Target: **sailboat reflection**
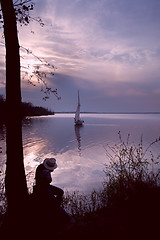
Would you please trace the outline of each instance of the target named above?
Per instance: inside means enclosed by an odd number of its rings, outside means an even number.
[[[74,126],[75,130],[75,134],[77,139],[78,144],[78,148],[79,156],[81,156],[81,140],[80,129],[84,126],[80,125],[76,125]]]

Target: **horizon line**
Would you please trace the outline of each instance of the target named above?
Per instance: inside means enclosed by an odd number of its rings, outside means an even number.
[[[90,111],[92,112],[87,111],[84,111],[80,113],[83,114],[160,114],[160,112],[155,111],[153,112],[148,111],[142,112],[135,112],[137,111],[133,112],[103,112],[105,111],[100,112],[94,111],[96,112]],[[64,113],[66,114],[73,113],[74,115],[75,111],[54,111],[55,114]]]

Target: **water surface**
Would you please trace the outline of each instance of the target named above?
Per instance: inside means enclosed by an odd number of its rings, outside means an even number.
[[[34,117],[27,119],[23,124],[24,161],[27,175],[28,185],[31,186],[34,181],[35,168],[47,157],[55,157],[57,161],[58,167],[52,174],[53,184],[57,185],[65,190],[72,191],[89,191],[101,187],[104,177],[104,164],[109,162],[106,156],[106,149],[107,145],[112,146],[115,144],[119,143],[118,132],[120,131],[123,139],[126,140],[129,133],[131,135],[130,140],[131,143],[139,143],[142,135],[143,135],[143,144],[146,146],[160,136],[160,114],[82,114],[82,117],[85,122],[83,127],[78,128],[74,126],[74,114],[57,114],[53,116]],[[0,143],[3,150],[1,163],[5,160],[5,130],[1,129],[0,134]],[[154,154],[160,153],[160,144],[158,143],[153,147]]]

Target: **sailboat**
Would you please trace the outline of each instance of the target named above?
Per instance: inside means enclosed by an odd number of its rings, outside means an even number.
[[[83,125],[84,121],[80,119],[80,103],[79,90],[78,92],[78,103],[75,115],[74,121],[75,125],[77,125],[78,126]]]

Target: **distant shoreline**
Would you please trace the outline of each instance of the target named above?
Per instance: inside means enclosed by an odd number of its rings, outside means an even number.
[[[160,112],[81,112],[81,114],[160,114]],[[53,112],[56,114],[75,114],[75,112]]]

